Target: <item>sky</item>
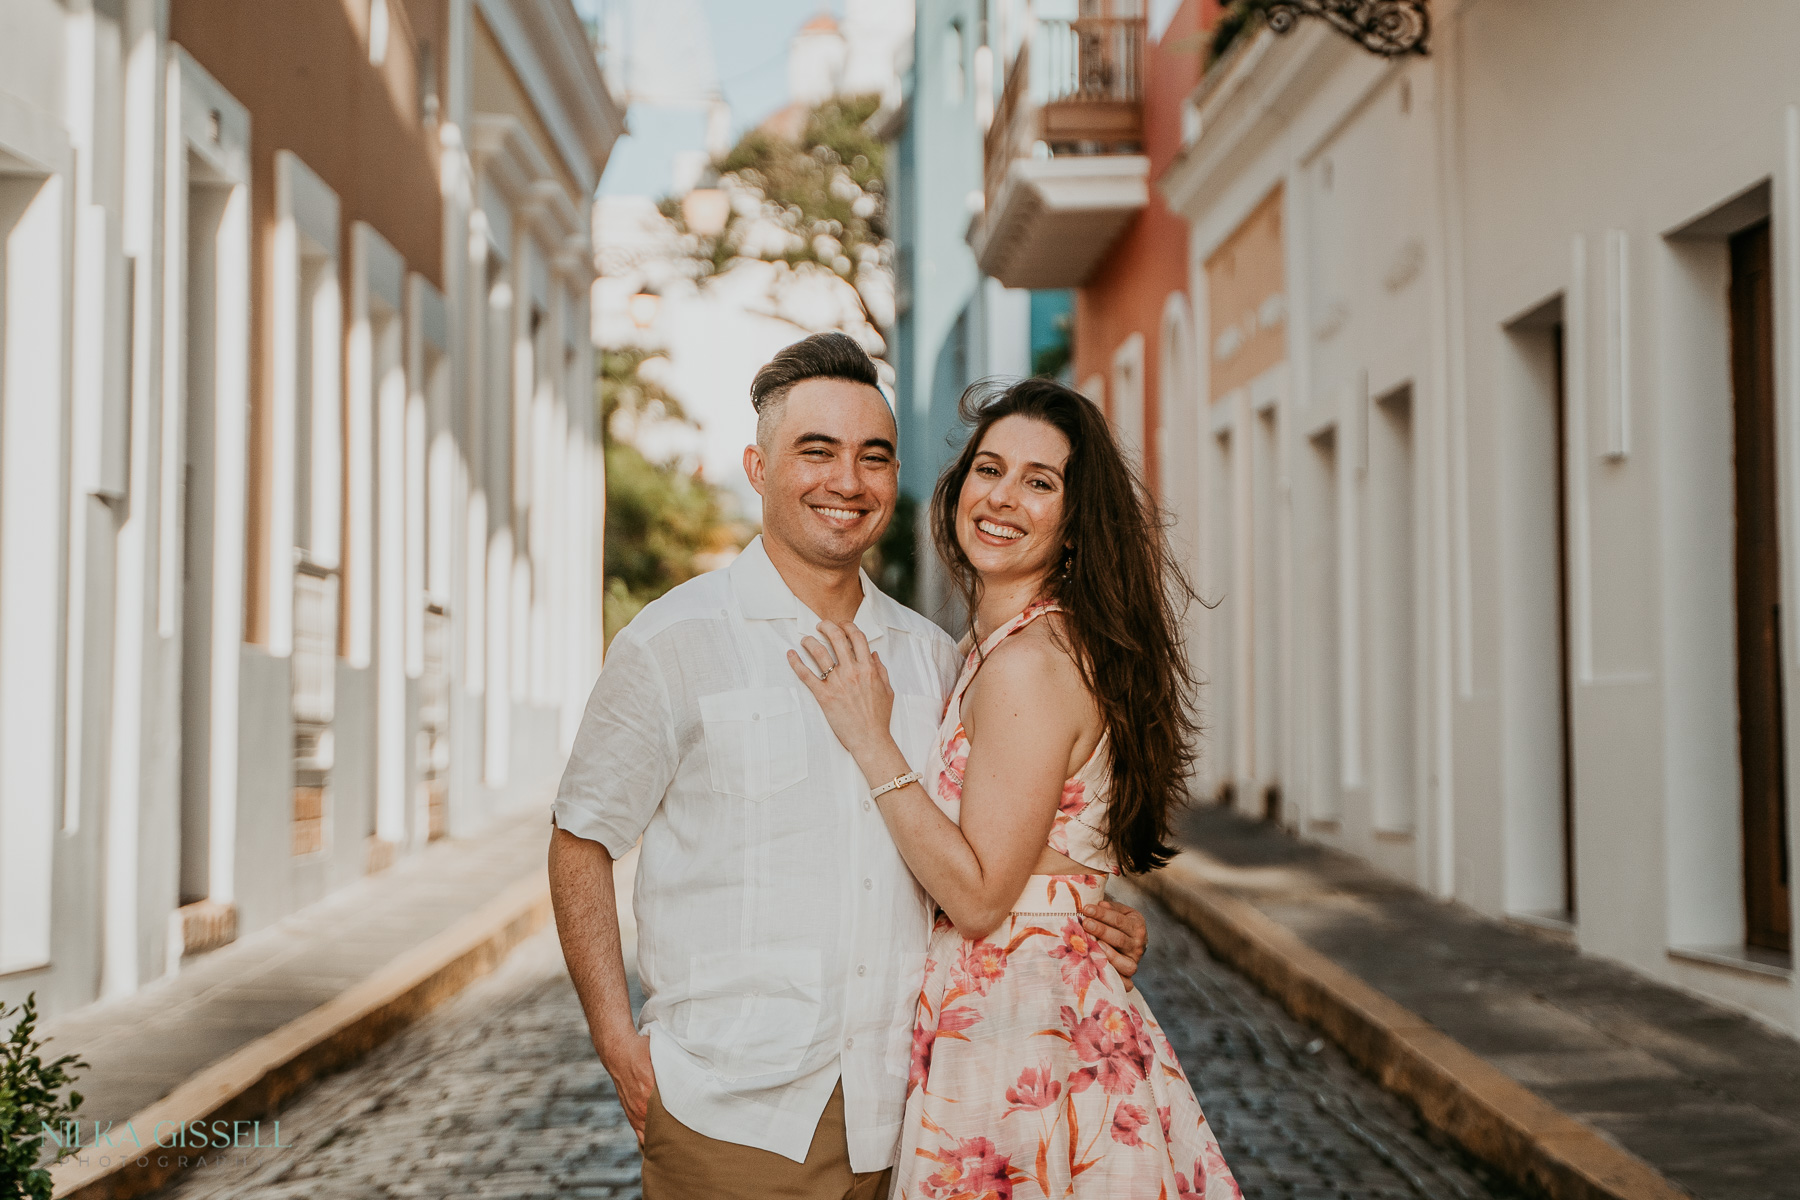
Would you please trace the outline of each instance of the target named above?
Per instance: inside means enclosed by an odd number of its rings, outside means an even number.
[[[590,14],[610,5],[615,23],[628,18],[634,66],[631,84],[634,94],[654,93],[655,102],[633,102],[629,112],[630,134],[618,142],[601,184],[602,196],[663,195],[670,191],[678,154],[704,151],[707,115],[699,103],[716,87],[731,109],[733,138],[787,102],[786,49],[791,38],[808,19],[825,9],[842,16],[842,0],[578,0],[577,8]]]
[[[655,248],[667,230],[649,202],[670,193],[677,160],[705,152],[707,113],[703,103],[717,90],[730,108],[732,139],[789,102],[786,55],[792,36],[820,10],[842,16],[843,0],[575,0],[585,16],[611,4],[614,20],[630,15],[631,88],[635,97],[627,115],[632,133],[616,144],[602,180],[596,233],[605,259],[608,245]],[[744,269],[698,293],[689,285],[655,280],[653,268],[611,270],[595,290],[595,336],[600,345],[638,344],[663,350],[667,356],[646,369],[674,392],[698,427],[639,433],[639,444],[654,458],[671,456],[695,467],[736,496],[741,511],[755,519],[761,503],[744,478],[742,449],[754,437],[754,414],[747,400],[751,376],[777,350],[804,335],[805,329],[768,314],[767,271]],[[628,311],[629,295],[646,284],[663,292],[655,320],[648,329],[636,327]]]

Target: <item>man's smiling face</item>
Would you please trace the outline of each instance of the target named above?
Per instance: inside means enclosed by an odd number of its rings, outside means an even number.
[[[745,451],[746,473],[763,500],[763,536],[784,546],[809,563],[829,569],[853,565],[879,539],[893,513],[898,487],[895,422],[880,391],[870,385],[834,378],[803,379],[789,391],[766,445],[753,445]]]

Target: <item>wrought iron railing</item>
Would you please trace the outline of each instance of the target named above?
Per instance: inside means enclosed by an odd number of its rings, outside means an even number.
[[[1144,18],[1096,16],[1062,20],[1038,19],[1031,37],[1021,45],[1010,69],[985,140],[985,191],[991,206],[1012,159],[1047,153],[1051,155],[1136,153],[1141,146],[1146,24]]]
[[[1145,20],[1137,17],[1090,17],[1064,21],[1039,20],[1036,35],[1043,103],[1092,102],[1141,102],[1143,98]]]

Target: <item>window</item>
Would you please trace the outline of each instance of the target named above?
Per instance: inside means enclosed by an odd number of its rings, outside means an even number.
[[[1127,337],[1113,357],[1110,417],[1114,431],[1126,456],[1133,466],[1142,472],[1146,467],[1144,454],[1145,442],[1144,336],[1135,332]]]

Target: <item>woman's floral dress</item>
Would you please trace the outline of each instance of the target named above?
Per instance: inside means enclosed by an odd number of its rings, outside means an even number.
[[[1101,874],[1032,876],[1007,921],[982,941],[968,941],[941,914],[936,924],[916,1016],[911,1072],[893,1195],[898,1200],[973,1200],[1081,1196],[1120,1200],[1241,1200],[1241,1195],[1172,1048],[1139,993],[1128,989],[1081,925],[1077,906],[1099,901],[1105,891]],[[1109,779],[1105,741],[1066,785],[1048,844],[1073,860],[1115,872],[1103,835]],[[1039,601],[988,637],[968,660],[951,695],[939,734],[933,798],[952,819],[958,819],[969,745],[960,717],[961,698],[984,658],[1005,638],[1057,605]]]

